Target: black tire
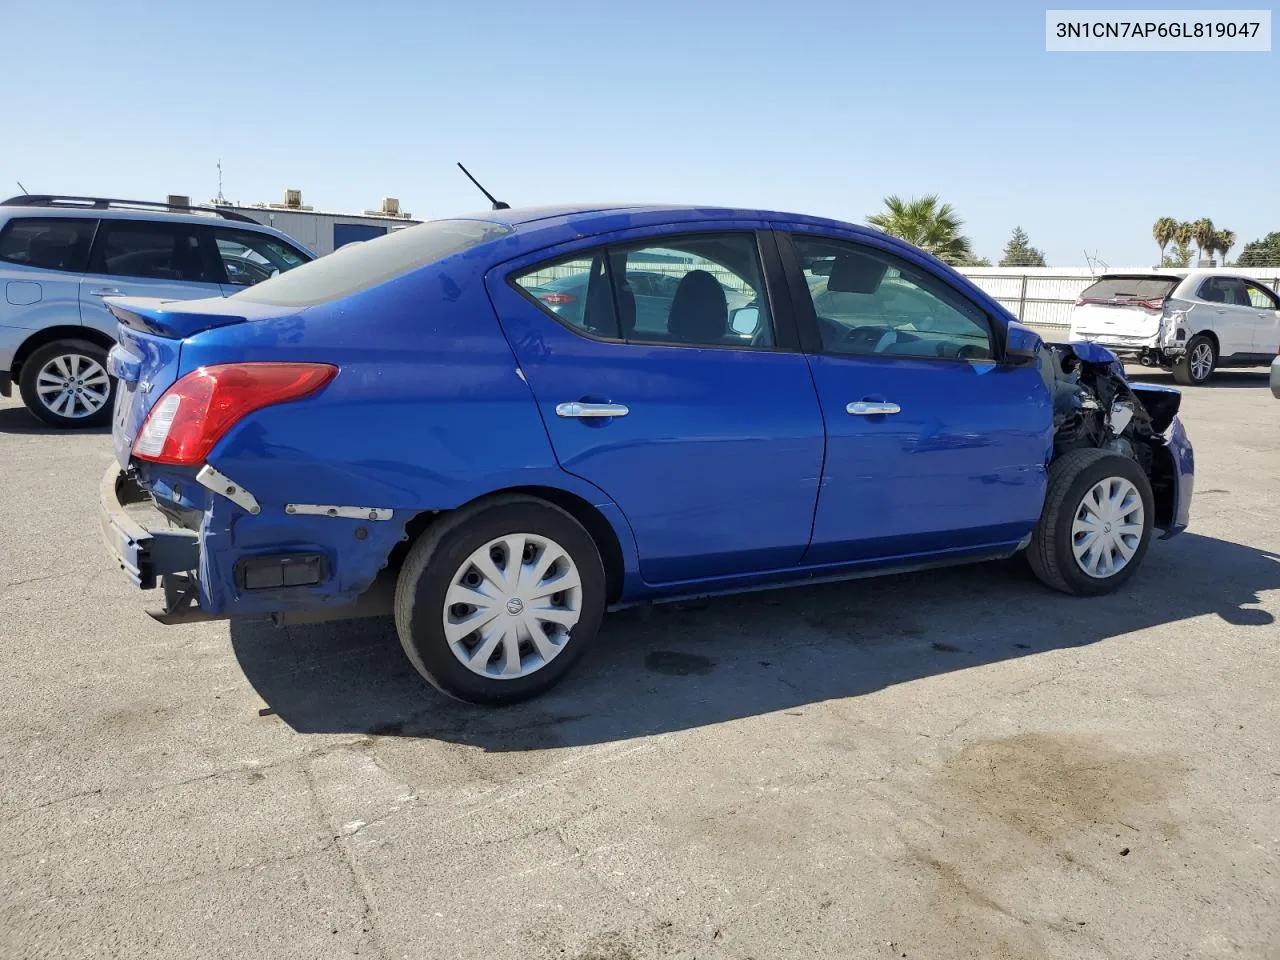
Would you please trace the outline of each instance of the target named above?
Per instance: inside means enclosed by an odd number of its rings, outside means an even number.
[[[605,610],[606,580],[600,553],[590,534],[568,512],[534,497],[511,495],[496,498],[441,518],[420,537],[408,554],[397,583],[395,603],[396,628],[405,653],[421,675],[444,694],[471,703],[491,705],[511,704],[539,695],[558,683],[576,664],[595,640]],[[559,653],[528,675],[509,679],[484,677],[465,666],[451,649],[445,633],[446,597],[454,579],[470,556],[491,541],[517,532],[548,538],[565,550],[578,572],[581,585],[581,614]],[[505,650],[505,639],[492,657]]]
[[[51,342],[36,349],[24,360],[19,377],[19,390],[25,405],[32,414],[50,426],[66,429],[97,427],[110,422],[117,385],[115,379],[107,376],[107,396],[101,407],[94,412],[78,416],[69,416],[51,408],[41,396],[37,388],[37,381],[42,370],[51,362],[62,356],[90,360],[105,372],[107,350],[93,342],[77,339],[65,339]],[[76,411],[84,409],[85,401],[68,398],[68,409]]]
[[[1154,506],[1149,480],[1135,461],[1108,451],[1091,448],[1070,451],[1051,464],[1044,507],[1026,554],[1033,572],[1047,586],[1065,593],[1076,595],[1098,595],[1116,590],[1130,578],[1141,564],[1151,540]],[[1081,567],[1074,556],[1072,527],[1086,494],[1097,484],[1109,477],[1123,478],[1133,483],[1141,498],[1143,509],[1143,530],[1134,554],[1124,566],[1110,576],[1100,578],[1089,575]]]
[[[1212,339],[1202,334],[1196,334],[1187,343],[1185,353],[1174,362],[1172,371],[1175,382],[1185,386],[1203,386],[1208,382],[1216,368],[1219,358],[1217,349]],[[1194,354],[1201,353],[1207,350],[1210,361],[1209,366],[1202,376],[1197,377],[1191,360]]]

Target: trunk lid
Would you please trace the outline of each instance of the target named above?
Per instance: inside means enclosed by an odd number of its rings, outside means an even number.
[[[278,309],[241,300],[213,299],[194,301],[170,301],[146,298],[105,298],[106,305],[119,322],[117,342],[108,355],[108,371],[119,380],[113,416],[113,445],[116,458],[122,467],[127,467],[134,440],[143,421],[154,405],[180,375],[180,357],[184,339],[205,330],[277,315]]]
[[[1138,346],[1158,335],[1166,303],[1180,282],[1179,276],[1166,274],[1110,274],[1101,276],[1082,292],[1073,311],[1071,322],[1071,337],[1119,346]]]
[[[1155,309],[1139,304],[1086,302],[1075,307],[1072,315],[1071,328],[1073,337],[1082,337],[1104,343],[1110,338],[1116,338],[1116,343],[1132,339],[1149,339],[1157,334],[1162,316],[1162,309]]]

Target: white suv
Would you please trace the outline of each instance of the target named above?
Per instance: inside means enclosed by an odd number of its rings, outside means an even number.
[[[0,396],[10,396],[15,385],[33,415],[54,427],[85,427],[105,424],[110,420],[115,386],[106,369],[106,355],[115,340],[117,321],[108,311],[104,297],[134,296],[181,300],[221,297],[314,259],[314,254],[284,234],[233,212],[209,208],[98,198],[24,195],[0,202]]]
[[[1171,369],[1179,384],[1196,386],[1204,384],[1218,367],[1258,366],[1270,364],[1280,350],[1280,297],[1252,278],[1211,270],[1140,274],[1106,274],[1083,291],[1074,308],[1070,329],[1070,339],[1100,343],[1125,360]]]

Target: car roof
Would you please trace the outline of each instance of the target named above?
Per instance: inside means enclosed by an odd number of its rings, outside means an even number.
[[[262,233],[288,240],[291,245],[302,246],[300,242],[272,227],[250,220],[231,220],[211,214],[183,214],[160,210],[150,210],[126,208],[112,208],[100,209],[85,207],[51,206],[14,206],[0,206],[0,224],[15,217],[49,219],[118,219],[220,226],[225,228],[238,229]]]
[[[639,226],[715,220],[767,220],[805,223],[813,226],[846,230],[882,237],[887,236],[879,230],[842,221],[803,214],[760,209],[715,206],[603,203],[589,204],[538,206],[492,210],[460,216],[452,219],[476,219],[499,223],[520,231],[533,227],[540,229],[573,225],[582,236],[622,228],[630,225]]]

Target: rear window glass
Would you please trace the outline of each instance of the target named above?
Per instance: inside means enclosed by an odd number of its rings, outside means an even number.
[[[97,223],[95,218],[17,218],[9,221],[0,232],[0,259],[11,262],[45,269],[81,272],[85,270],[90,246]]]
[[[1180,277],[1151,276],[1149,277],[1103,277],[1085,289],[1081,295],[1081,299],[1092,300],[1155,300],[1168,297],[1180,282]]]
[[[232,297],[274,305],[307,306],[331,301],[355,293],[483,243],[511,234],[512,228],[504,224],[475,220],[437,220],[401,230],[367,241],[348,244],[328,255],[252,286]]]

